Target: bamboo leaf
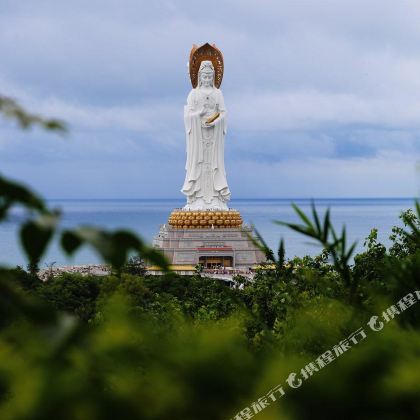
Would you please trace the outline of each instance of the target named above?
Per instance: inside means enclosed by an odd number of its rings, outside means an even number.
[[[314,201],[312,199],[311,204],[312,213],[315,223],[315,225],[319,233],[319,237],[320,236],[322,235],[322,231],[319,218],[317,213]]]
[[[324,243],[327,243],[329,234],[330,226],[330,209],[328,208],[325,214],[324,220],[324,224],[323,229],[322,239]]]
[[[256,247],[262,251],[265,255],[267,260],[270,261],[275,262],[274,252],[271,249],[267,244],[258,230],[254,227],[253,229],[256,237],[257,237],[257,239],[252,235],[248,234],[248,237]]]
[[[305,215],[305,214],[296,204],[292,203],[292,207],[302,220],[307,226],[312,228],[313,230],[313,225],[309,218]]]
[[[274,221],[274,223],[279,225],[288,227],[289,228],[305,235],[308,236],[318,239],[319,237],[317,233],[315,232],[313,228],[309,228],[303,225],[300,225],[292,223],[279,221]]]
[[[282,238],[279,245],[278,252],[278,264],[279,268],[282,268],[284,264],[285,260],[285,250],[284,239]]]
[[[346,261],[348,261],[351,257],[357,245],[357,242],[354,242],[350,247],[346,255]]]

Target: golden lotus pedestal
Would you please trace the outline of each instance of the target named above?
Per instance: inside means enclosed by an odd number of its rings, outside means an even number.
[[[171,212],[167,224],[161,225],[159,233],[154,239],[153,243],[155,247],[161,249],[169,260],[174,270],[185,274],[189,274],[194,271],[197,264],[202,264],[206,268],[218,268],[247,270],[259,264],[265,260],[265,255],[254,244],[251,239],[254,235],[253,227],[244,224],[239,211],[231,209],[226,211],[209,210],[203,211],[189,211],[181,209],[176,209]]]
[[[171,214],[168,221],[170,226],[176,229],[191,229],[226,228],[238,227],[242,225],[242,218],[238,210],[218,211],[209,210],[203,211],[197,211],[175,210]]]

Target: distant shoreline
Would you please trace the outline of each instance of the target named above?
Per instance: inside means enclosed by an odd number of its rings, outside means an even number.
[[[97,199],[67,199],[63,201],[50,201],[49,206],[62,209],[62,218],[60,224],[63,229],[81,225],[95,225],[111,230],[124,228],[132,231],[142,237],[144,241],[151,243],[159,230],[159,226],[167,221],[169,215],[174,208],[182,206],[183,199],[172,200],[140,199],[106,199],[105,201]],[[357,253],[363,250],[363,241],[369,234],[372,228],[378,229],[378,240],[388,247],[392,227],[402,224],[399,218],[401,211],[414,207],[414,199],[404,198],[368,198],[351,199],[347,198],[329,199],[322,198],[314,201],[321,214],[329,207],[332,211],[332,219],[337,229],[346,224],[349,241],[358,241]],[[285,240],[287,258],[291,258],[295,256],[316,255],[320,250],[308,244],[300,235],[272,222],[278,220],[291,222],[297,221],[297,217],[291,205],[293,201],[306,212],[310,208],[311,199],[238,199],[231,201],[230,206],[240,211],[245,222],[254,224],[271,248],[277,250],[280,238]],[[0,225],[0,242],[1,258],[4,264],[26,266],[27,261],[19,242],[19,225],[24,219],[25,215],[21,208],[14,208],[7,222]],[[73,258],[69,258],[61,251],[58,241],[54,240],[40,264],[41,269],[48,269],[50,263],[55,262],[57,266],[89,265],[100,265],[102,262],[92,249],[84,247]]]
[[[83,265],[78,265],[58,266],[39,270],[39,278],[43,280],[47,280],[49,276],[56,276],[65,273],[76,273],[86,275],[105,276],[110,274],[111,270],[109,266],[105,264],[81,264]]]

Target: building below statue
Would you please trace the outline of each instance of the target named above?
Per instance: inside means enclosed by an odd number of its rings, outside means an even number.
[[[200,263],[205,269],[229,268],[238,270],[248,270],[265,261],[265,254],[249,239],[253,234],[253,227],[239,224],[237,213],[232,217],[226,218],[228,214],[235,211],[222,212],[228,223],[216,224],[218,219],[209,227],[208,222],[213,219],[204,219],[203,214],[208,212],[201,212],[203,218],[207,223],[197,224],[188,226],[183,224],[174,225],[174,211],[170,218],[171,224],[162,225],[158,234],[154,239],[153,245],[162,250],[172,266],[195,266]],[[183,213],[194,221],[199,216],[195,212],[177,211],[178,215]]]

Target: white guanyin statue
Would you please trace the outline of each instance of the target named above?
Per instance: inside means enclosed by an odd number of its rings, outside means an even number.
[[[199,67],[196,87],[192,89],[187,98],[187,104],[184,108],[184,115],[187,149],[186,174],[185,181],[181,191],[187,198],[187,203],[183,210],[228,210],[228,202],[230,198],[230,191],[227,183],[224,162],[224,140],[226,132],[226,111],[222,91],[215,86],[215,70],[211,60],[202,60]]]

